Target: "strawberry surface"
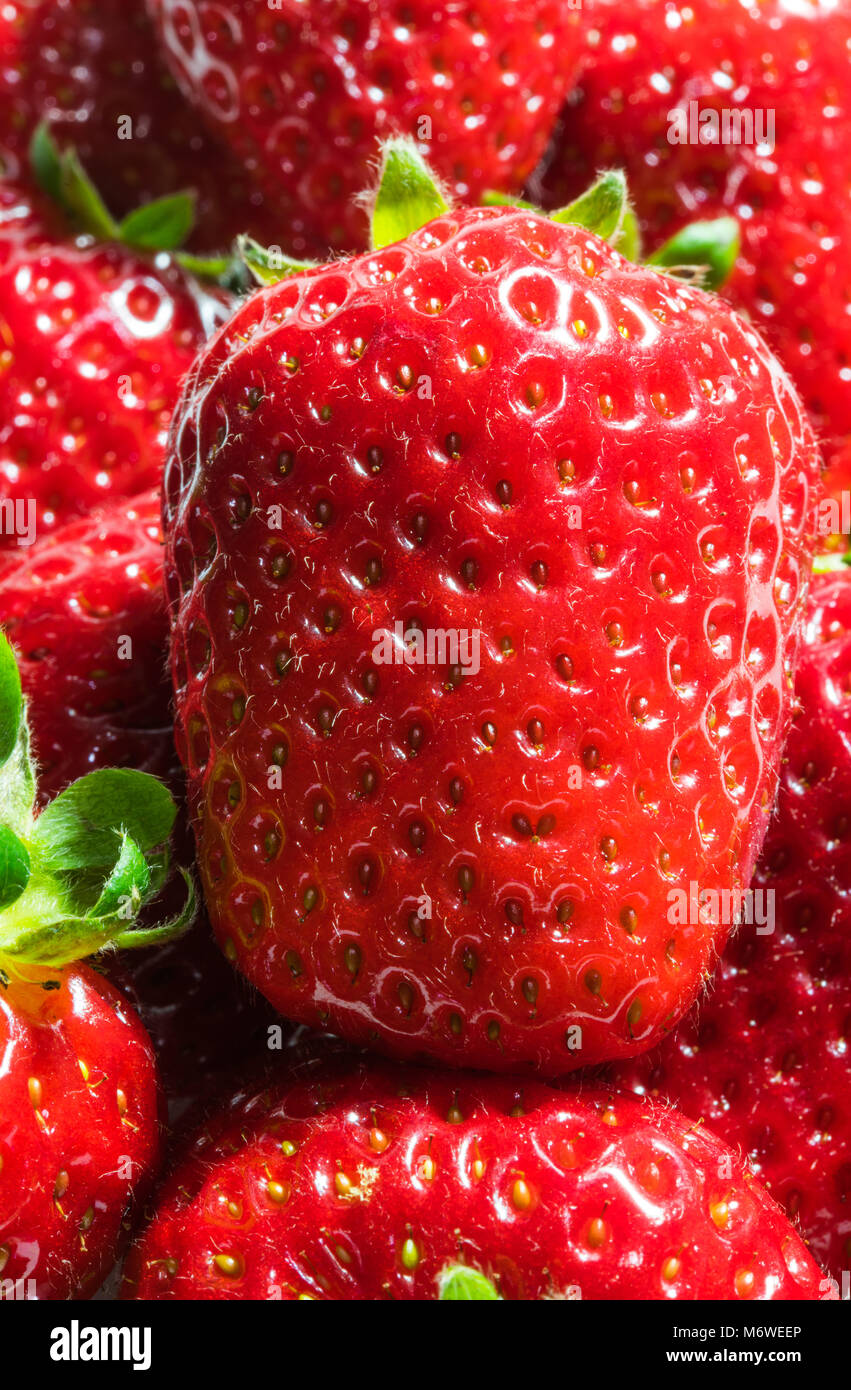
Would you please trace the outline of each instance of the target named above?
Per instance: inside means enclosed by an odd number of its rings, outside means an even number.
[[[592,233],[520,211],[488,209],[446,214],[386,249],[287,279],[249,299],[199,357],[174,420],[164,495],[178,745],[189,774],[202,880],[214,927],[226,952],[286,1016],[398,1054],[504,1070],[531,1066],[546,1075],[649,1048],[693,1000],[727,930],[723,921],[673,923],[672,894],[692,883],[730,890],[748,885],[768,815],[787,718],[795,639],[812,550],[810,506],[819,468],[811,434],[789,381],[758,335],[716,298],[625,260]],[[396,622],[421,632],[480,632],[480,670],[444,654],[431,664],[375,664]]]
[[[162,592],[162,548],[159,493],[152,491],[128,502],[122,501],[94,515],[71,522],[29,546],[8,553],[0,575],[0,623],[18,652],[22,682],[28,699],[33,747],[40,771],[39,796],[45,803],[72,781],[95,767],[130,766],[162,776],[174,774],[174,761],[165,650],[167,627]]]
[[[281,0],[272,7],[242,0],[211,4],[203,0],[150,0],[166,56],[184,91],[248,170],[278,221],[277,243],[298,254],[334,247],[354,250],[366,244],[367,220],[355,197],[370,185],[380,139],[397,133],[415,136],[455,196],[474,202],[486,188],[518,190],[542,154],[575,72],[582,16],[559,0],[480,0],[474,7],[451,0],[407,0],[389,5],[372,0],[315,0],[308,10],[299,0]]]
[[[223,318],[223,300],[197,287],[167,258],[162,265],[119,245],[95,245],[88,239],[64,243],[62,226],[41,202],[5,183],[0,190],[0,550],[26,544],[72,518],[159,484],[169,419],[182,378],[209,329]]]
[[[139,1299],[435,1299],[448,1266],[465,1266],[483,1274],[505,1299],[815,1299],[824,1291],[824,1281],[794,1229],[736,1156],[709,1132],[670,1110],[603,1090],[560,1094],[537,1082],[400,1070],[386,1064],[336,1059],[298,1065],[272,1088],[249,1097],[241,1093],[201,1131],[165,1185],[154,1218],[127,1260],[125,1292]]]
[[[758,893],[773,895],[775,930],[761,934],[745,923],[727,947],[708,996],[659,1049],[616,1070],[615,1080],[627,1087],[665,1097],[703,1118],[729,1143],[746,1152],[753,1167],[774,1196],[799,1222],[815,1257],[839,1280],[851,1257],[851,1121],[847,1056],[851,1007],[851,857],[847,829],[851,800],[851,714],[847,698],[851,683],[851,575],[847,571],[814,577],[805,644],[795,686],[800,707],[787,744],[776,811],[753,882]]]
[[[197,192],[197,218],[193,244],[204,249],[223,248],[240,231],[268,232],[259,195],[252,192],[238,161],[212,139],[199,118],[181,96],[163,60],[153,28],[141,4],[128,5],[119,0],[6,0],[0,12],[0,160],[9,178],[26,178],[28,144],[40,120],[48,120],[59,143],[72,142],[114,213],[126,214],[145,201],[185,188]],[[221,198],[222,186],[227,185],[228,198]]]
[[[649,249],[684,223],[727,212],[740,218],[742,253],[723,293],[761,325],[801,391],[822,440],[834,490],[846,490],[851,482],[851,325],[847,251],[851,236],[851,9],[848,0],[667,0],[634,0],[628,7],[605,0],[593,0],[583,9],[589,53],[584,76],[567,109],[550,168],[536,191],[546,206],[559,207],[583,187],[597,167],[615,164],[626,169]],[[754,132],[773,135],[764,143],[671,143],[672,110],[689,114],[691,102],[700,113],[750,113]]]
[[[184,780],[174,748],[167,656],[168,626],[162,587],[162,549],[159,493],[151,492],[69,524],[9,557],[0,575],[0,623],[19,654],[19,667],[28,709],[33,749],[39,768],[39,801],[43,805],[79,776],[101,767],[131,767],[163,777],[182,802]],[[202,918],[186,937],[139,952],[108,958],[103,967],[130,996],[151,1035],[172,1115],[221,1090],[232,1072],[268,1059],[265,1029],[275,1020],[270,1008],[254,997],[217,950],[207,920]],[[191,836],[183,818],[177,828],[175,851],[181,862],[192,864]],[[182,892],[178,881],[169,888],[166,902],[176,911]],[[151,921],[168,915],[161,897]]]
[[[144,1029],[120,993],[86,966],[70,966],[60,970],[26,970],[0,978],[0,1222],[0,1297],[50,1299],[91,1297],[108,1272],[130,1227],[130,1214],[154,1176],[160,1158],[159,1093],[154,1055]]]

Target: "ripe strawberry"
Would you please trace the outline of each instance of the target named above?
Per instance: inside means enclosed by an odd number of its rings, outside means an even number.
[[[162,554],[158,494],[149,493],[58,529],[16,555],[0,574],[0,622],[20,653],[19,666],[29,710],[33,749],[40,767],[39,798],[43,804],[88,770],[112,766],[137,768],[165,778],[178,801],[183,799],[183,777],[174,749],[166,655],[168,627],[162,588]],[[220,1091],[231,1069],[245,1068],[265,1056],[266,1030],[275,1017],[262,1001],[256,1001],[214,944],[208,921],[202,920],[186,935],[144,952],[109,960],[110,977],[130,994],[152,1038],[172,1115],[198,1099]],[[176,853],[181,862],[191,864],[190,836],[181,816],[176,827]]]
[[[762,934],[745,923],[727,947],[709,995],[658,1050],[617,1069],[616,1080],[634,1089],[662,1095],[702,1117],[730,1144],[748,1153],[752,1165],[778,1202],[798,1219],[815,1257],[838,1278],[851,1259],[851,1112],[849,1108],[847,1054],[851,1013],[851,846],[847,833],[851,796],[851,714],[846,696],[851,683],[851,574],[816,575],[796,689],[801,708],[786,746],[778,803],[753,884],[758,893],[774,895],[775,931]]]
[[[127,497],[159,483],[168,423],[180,382],[205,334],[223,315],[222,303],[196,286],[171,262],[158,263],[124,246],[62,241],[64,231],[52,209],[7,185],[0,185],[0,550],[25,545],[56,526],[119,497]]]
[[[198,216],[192,244],[208,249],[226,246],[237,232],[272,235],[258,194],[251,192],[240,164],[211,138],[196,114],[182,98],[163,61],[154,30],[141,5],[128,5],[119,0],[7,0],[0,11],[0,161],[14,180],[27,178],[27,146],[40,121],[47,119],[60,142],[73,141],[83,161],[115,211],[122,214],[154,198],[188,187],[198,191]]]
[[[377,250],[291,277],[251,297],[199,357],[174,418],[164,502],[178,745],[188,772],[206,902],[223,948],[285,1016],[395,1053],[501,1070],[534,1065],[543,1075],[648,1048],[692,1002],[725,931],[720,924],[669,925],[670,892],[693,880],[725,889],[748,885],[770,807],[787,719],[787,686],[812,549],[810,494],[818,474],[813,440],[789,381],[760,338],[715,297],[628,262],[590,231],[510,208],[448,212],[413,230],[441,202],[412,152],[392,144],[375,212]],[[397,621],[436,661],[382,665]],[[479,633],[480,670],[470,651],[437,653],[435,634]]]
[[[416,1299],[501,1297],[507,1299],[816,1299],[824,1281],[794,1229],[736,1156],[713,1135],[670,1110],[601,1090],[564,1094],[533,1081],[443,1074],[340,1058],[300,1063],[265,1093],[237,1096],[197,1137],[163,1188],[156,1214],[128,1258],[124,1291],[138,1299]]]
[[[0,1297],[54,1299],[92,1296],[108,1272],[123,1238],[129,1233],[129,1209],[142,1200],[160,1161],[159,1092],[154,1054],[142,1024],[119,992],[88,967],[77,965],[58,970],[30,969],[0,983],[0,1042],[4,1063],[0,1078]]]
[[[534,191],[546,206],[561,206],[600,164],[625,167],[647,241],[651,248],[685,222],[727,211],[740,218],[743,239],[739,261],[724,293],[762,327],[799,388],[825,446],[831,484],[837,491],[851,486],[851,317],[846,310],[850,295],[845,248],[851,243],[851,4],[846,0],[764,0],[758,4],[737,0],[634,0],[630,6],[593,0],[585,15],[591,56],[578,92],[571,99],[549,171]],[[692,102],[696,113],[750,113],[754,134],[774,134],[764,145],[733,143],[671,143],[674,109],[689,116]]]
[[[175,772],[165,655],[167,624],[162,593],[162,548],[159,493],[149,492],[129,502],[121,501],[102,512],[77,520],[10,554],[0,574],[0,624],[20,653],[21,680],[28,700],[34,753],[39,766],[39,798],[46,802],[83,773],[98,767],[133,767],[166,778]]]
[[[167,841],[177,809],[166,790],[157,780],[135,771],[100,769],[77,781],[34,816],[34,782],[19,674],[9,643],[0,636],[0,1057],[0,1298],[66,1298],[92,1295],[112,1265],[125,1226],[128,1208],[152,1179],[159,1155],[159,1107],[155,1060],[143,1027],[114,989],[77,960],[109,946],[138,945],[170,939],[191,918],[193,893],[179,918],[144,929],[138,926],[140,911],[163,877]]]
[[[309,9],[299,0],[278,0],[272,7],[251,0],[150,0],[167,59],[182,88],[255,179],[291,253],[363,247],[369,228],[355,196],[368,184],[382,138],[397,134],[415,137],[455,196],[473,201],[487,188],[518,190],[541,156],[573,77],[582,17],[562,0],[479,0],[475,6],[459,6],[449,0],[410,0],[399,6],[376,5],[373,0],[315,0]]]

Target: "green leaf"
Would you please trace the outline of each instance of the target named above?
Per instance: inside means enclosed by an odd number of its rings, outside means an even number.
[[[378,189],[372,214],[371,228],[373,249],[379,249],[406,238],[428,222],[446,212],[449,208],[430,170],[412,141],[396,138],[385,142],[382,149],[382,164]]]
[[[85,871],[111,872],[117,857],[116,834],[128,834],[144,853],[164,842],[169,836],[176,814],[175,804],[167,788],[153,776],[130,769],[102,769],[90,773],[72,784],[48,805],[36,821],[31,842],[48,871],[55,874]]]
[[[460,1265],[454,1265],[446,1268],[439,1277],[439,1301],[502,1301],[493,1284],[478,1270]]]
[[[185,242],[195,223],[195,194],[191,192],[180,192],[151,201],[128,214],[118,226],[118,239],[127,245],[149,251],[168,251],[177,249]]]
[[[605,240],[613,241],[620,231],[628,209],[626,177],[621,170],[612,170],[602,175],[596,183],[571,204],[551,214],[551,220],[560,223],[581,226]]]
[[[59,200],[65,209],[83,231],[101,240],[113,241],[119,239],[119,228],[82,165],[74,148],[70,147],[62,153],[59,192]]]
[[[648,259],[648,264],[673,271],[677,269],[699,269],[703,271],[702,282],[705,288],[716,290],[722,286],[732,272],[740,250],[740,229],[737,220],[731,217],[722,217],[717,219],[689,224],[671,238]]]
[[[268,285],[277,283],[287,278],[315,268],[316,262],[300,262],[286,256],[279,247],[265,248],[248,235],[240,235],[237,239],[238,253],[254,277],[260,285]]]
[[[26,847],[7,826],[0,826],[0,910],[4,909],[17,900],[24,891],[30,879],[30,859]]]
[[[0,765],[6,764],[18,742],[23,716],[23,701],[20,677],[15,656],[6,636],[0,631]]]
[[[29,151],[30,162],[36,181],[43,191],[55,202],[60,202],[61,172],[61,154],[50,132],[49,124],[43,120],[37,127],[30,142]]]
[[[143,854],[132,838],[126,834],[121,837],[119,855],[111,871],[104,883],[99,897],[89,915],[93,917],[111,917],[118,916],[129,922],[135,918],[150,886],[151,874]]]

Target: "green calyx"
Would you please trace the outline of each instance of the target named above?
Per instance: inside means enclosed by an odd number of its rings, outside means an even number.
[[[196,896],[190,876],[183,874],[187,889],[185,906],[177,917],[156,928],[139,928],[137,921],[140,911],[162,885],[168,869],[167,843],[177,811],[168,789],[154,777],[134,770],[101,769],[73,782],[37,816],[34,807],[35,784],[24,703],[17,664],[7,639],[0,633],[0,969],[22,965],[59,966],[110,947],[144,946],[175,938],[192,925]]]
[[[460,1265],[450,1265],[445,1268],[438,1278],[438,1301],[502,1301],[493,1283],[477,1269]]]
[[[378,185],[371,205],[371,246],[374,251],[401,241],[449,210],[449,203],[413,141],[394,137],[383,144]],[[524,199],[494,192],[484,194],[485,206],[513,207],[561,224],[580,226],[609,242],[627,259],[640,263],[641,249],[638,221],[629,201],[626,177],[619,169],[603,172],[591,187],[569,205],[549,214]],[[645,262],[648,266],[701,284],[704,288],[719,289],[731,272],[739,252],[739,227],[734,218],[726,217],[692,224],[682,229]],[[264,248],[244,236],[238,241],[238,254],[258,284],[267,285],[314,268],[314,263],[298,262],[284,256],[278,248]]]
[[[190,273],[225,283],[233,271],[234,259],[231,255],[199,257],[180,250],[195,226],[195,193],[183,191],[152,200],[118,220],[112,215],[72,146],[60,150],[46,122],[41,122],[30,141],[30,162],[37,184],[61,208],[75,232],[92,236],[99,241],[118,242],[144,254],[169,253]]]

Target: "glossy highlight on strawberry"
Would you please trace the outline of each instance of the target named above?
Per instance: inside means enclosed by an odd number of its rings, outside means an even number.
[[[471,1296],[446,1291],[447,1279],[462,1270],[480,1286],[472,1296],[524,1300],[720,1299],[734,1301],[821,1298],[831,1291],[793,1228],[736,1156],[709,1132],[665,1108],[599,1089],[560,1093],[534,1081],[440,1074],[360,1060],[314,1059],[297,1065],[274,1085],[253,1095],[239,1094],[194,1138],[160,1194],[156,1213],[131,1254],[125,1272],[125,1296],[141,1299],[400,1300]]]
[[[404,1056],[551,1075],[649,1048],[693,1000],[727,932],[723,924],[671,924],[671,892],[690,883],[746,887],[765,828],[788,719],[790,679],[812,548],[812,502],[819,469],[813,439],[788,379],[758,335],[716,298],[625,259],[589,231],[519,210],[476,209],[441,215],[395,245],[291,276],[250,298],[198,359],[173,425],[164,496],[178,746],[188,771],[205,899],[223,949],[286,1016]],[[398,621],[423,633],[480,633],[480,670],[452,661],[376,664],[380,644]]]

